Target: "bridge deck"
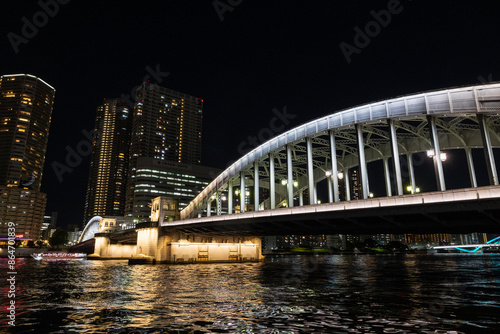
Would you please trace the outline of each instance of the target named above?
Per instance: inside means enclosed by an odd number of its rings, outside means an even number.
[[[190,219],[166,223],[163,228],[179,230],[188,233],[200,233],[224,235],[261,235],[362,233],[360,234],[381,233],[443,233],[500,232],[500,186],[490,186],[486,187],[472,188],[398,196],[296,207]]]

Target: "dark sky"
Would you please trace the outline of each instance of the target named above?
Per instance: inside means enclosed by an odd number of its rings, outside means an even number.
[[[270,124],[273,108],[280,110],[285,106],[290,114],[298,115],[288,124],[287,129],[337,110],[368,102],[421,91],[480,83],[500,76],[500,23],[496,1],[425,1],[413,0],[389,1],[239,1],[235,0],[207,1],[62,1],[56,13],[45,22],[40,4],[35,1],[3,1],[0,16],[0,74],[27,73],[38,76],[56,88],[56,94],[42,188],[48,195],[47,211],[59,211],[61,225],[82,222],[89,163],[88,155],[59,181],[52,167],[53,162],[64,162],[68,147],[75,149],[86,139],[82,131],[92,129],[97,105],[106,97],[119,97],[141,83],[150,68],[169,73],[151,79],[161,80],[160,85],[196,96],[204,99],[203,148],[202,164],[224,168],[230,160],[239,158],[238,145]],[[355,26],[362,30],[375,19],[371,13],[387,9],[388,5],[396,8],[388,23],[347,61],[339,46],[343,42],[354,45]],[[23,36],[23,25],[36,19],[40,25],[35,32],[24,29],[26,43],[19,44],[17,54],[8,37]],[[231,8],[224,13],[222,22],[213,3]]]

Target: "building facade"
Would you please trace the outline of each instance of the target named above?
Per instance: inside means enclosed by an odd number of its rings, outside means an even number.
[[[0,205],[0,235],[7,235],[7,225],[13,221],[16,225],[16,235],[22,235],[26,238],[35,240],[39,238],[46,202],[46,195],[40,192],[43,170],[55,93],[55,89],[41,79],[31,75],[23,74],[0,76],[0,192],[2,199]]]
[[[129,172],[126,197],[126,213],[139,219],[147,219],[150,215],[149,204],[153,198],[162,195],[178,197],[181,210],[210,181],[214,178],[214,170],[209,168],[197,168],[201,161],[201,145],[203,100],[192,96],[149,83],[143,83],[137,90],[136,102],[134,107],[131,138]]]
[[[179,163],[151,158],[140,157],[136,161],[135,172],[132,176],[134,187],[134,192],[126,199],[131,199],[133,204],[132,209],[129,215],[138,219],[138,221],[147,220],[150,216],[151,212],[150,203],[155,197],[162,196],[177,198],[179,202],[179,209],[181,210],[188,205],[190,201],[206,187],[213,178],[221,172],[219,169],[190,164]]]
[[[128,171],[131,122],[130,108],[119,99],[104,99],[103,104],[98,107],[93,136],[94,137],[85,207],[84,222],[86,222],[95,216],[119,216],[125,214],[125,200]]]

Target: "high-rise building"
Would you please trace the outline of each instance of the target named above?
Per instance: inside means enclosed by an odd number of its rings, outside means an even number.
[[[151,158],[141,157],[137,159],[135,167],[133,200],[133,207],[130,214],[140,220],[146,220],[150,217],[151,211],[150,205],[153,198],[160,196],[164,196],[176,198],[179,203],[178,208],[181,210],[187,206],[191,200],[201,192],[212,180],[214,175],[218,175],[222,170],[196,165],[172,162]]]
[[[128,173],[131,120],[130,108],[119,99],[104,99],[103,104],[98,107],[93,136],[94,137],[85,207],[84,223],[85,223],[95,216],[120,216],[125,214],[125,205],[126,185]]]
[[[44,162],[48,139],[51,116],[54,101],[55,89],[40,79],[31,75],[20,74],[18,75],[5,75],[0,77],[0,186],[14,187],[25,186],[36,190],[40,190]]]
[[[190,199],[197,195],[193,189],[180,190],[189,179],[193,181],[198,177],[204,182],[213,180],[213,174],[198,172],[191,174],[182,172],[183,168],[192,169],[194,165],[199,165],[201,161],[201,141],[203,100],[192,96],[149,83],[143,83],[137,90],[136,102],[134,107],[130,151],[129,177],[127,184],[127,194],[126,213],[134,217],[147,219],[150,215],[150,210],[148,206],[153,198],[161,195],[172,196],[181,196],[180,203],[189,202],[185,191],[192,191]],[[180,166],[185,163],[185,167]],[[145,160],[140,158],[149,158]]]
[[[55,93],[55,89],[39,78],[25,74],[16,74],[0,76],[0,235],[7,235],[9,223],[15,223],[16,229],[16,235],[20,238],[35,240],[39,238],[47,196],[39,191],[41,183]]]

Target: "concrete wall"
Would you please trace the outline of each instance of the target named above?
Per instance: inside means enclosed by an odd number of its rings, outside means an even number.
[[[182,263],[205,262],[229,262],[252,261],[259,261],[264,260],[261,251],[261,239],[258,237],[218,237],[177,233],[166,233],[160,228],[145,228],[137,230],[137,245],[131,245],[111,244],[109,238],[105,236],[100,236],[95,238],[95,255],[101,258],[123,258],[132,259],[132,263]]]
[[[109,238],[105,237],[95,237],[95,247],[94,254],[102,258],[119,258],[128,259],[132,257],[136,254],[137,250],[137,246],[133,245],[111,244]]]

